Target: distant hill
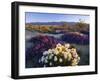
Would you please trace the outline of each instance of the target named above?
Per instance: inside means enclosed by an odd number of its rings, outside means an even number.
[[[63,25],[65,23],[69,25],[74,25],[78,22],[32,22],[30,23],[26,23],[26,24],[39,25]]]
[[[26,29],[30,30],[34,30],[42,32],[46,32],[47,33],[48,32],[50,33],[55,32],[53,33],[62,32],[69,32],[67,31],[75,32],[79,32],[88,34],[89,30],[89,24],[77,22],[32,22],[30,23],[26,23],[25,28],[26,26]]]

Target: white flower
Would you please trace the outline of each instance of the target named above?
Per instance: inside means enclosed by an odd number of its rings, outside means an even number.
[[[54,54],[50,54],[49,57],[49,59],[52,59],[53,55]]]
[[[72,62],[72,64],[70,65],[74,66],[78,64],[78,60],[77,59],[73,59]]]
[[[52,53],[52,49],[49,49],[48,52],[49,54]]]
[[[74,58],[77,58],[78,56],[78,54],[76,53],[74,53],[72,54]]]
[[[59,43],[55,46],[59,47],[63,46]]]
[[[68,60],[69,62],[72,58],[72,57],[71,53],[68,53],[67,58],[68,56]]]
[[[70,51],[67,47],[66,50],[65,48],[66,52],[70,52]]]
[[[56,47],[55,50],[59,52],[62,52],[62,47]]]
[[[71,51],[72,53],[76,53],[76,49],[74,48],[72,48]]]
[[[68,52],[71,52],[71,49],[67,49]]]
[[[56,52],[55,51],[55,49],[52,49],[52,53]]]
[[[55,55],[53,54],[49,54],[53,57]]]
[[[44,51],[43,54],[43,55],[47,55],[48,53],[48,51]]]
[[[70,47],[70,44],[65,44],[65,47],[68,48]]]
[[[75,62],[77,63],[73,63],[70,65],[75,66],[79,63]]]
[[[45,59],[48,59],[48,56],[46,56]]]
[[[54,58],[55,63],[57,60],[58,60],[56,55]]]
[[[70,44],[66,43],[68,44],[63,45],[59,43],[58,43],[55,48],[51,48],[46,51],[43,52],[43,56],[42,56],[40,60],[39,58],[39,63],[41,63],[41,61],[44,65],[44,67],[48,66],[48,63],[50,67],[51,66],[53,65],[52,61],[53,59],[54,63],[59,61],[59,63],[61,63],[66,60],[72,63],[70,64],[68,64],[73,66],[78,65],[79,61],[80,61],[80,57],[78,56],[76,48],[70,48]],[[65,59],[62,58],[63,56],[64,58]],[[58,57],[59,57],[59,58],[58,59]],[[59,64],[58,65],[59,67]]]
[[[62,58],[59,58],[59,62],[61,63],[63,61]]]
[[[56,48],[54,51],[55,56],[56,55],[60,54],[59,53],[59,52]]]
[[[40,58],[39,60],[39,64],[41,62]]]
[[[45,58],[44,63],[48,63],[48,60],[46,59]]]
[[[50,61],[49,65],[52,66],[52,63]]]
[[[78,57],[78,60],[80,60],[80,57]]]
[[[45,59],[44,56],[42,56],[41,59],[42,63]]]
[[[80,60],[80,57],[78,57],[77,60],[78,64]]]
[[[67,59],[67,53],[64,53],[64,58]]]

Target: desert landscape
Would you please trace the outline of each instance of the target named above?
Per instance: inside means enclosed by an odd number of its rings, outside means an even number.
[[[50,67],[50,66],[51,63],[53,67],[61,65],[61,66],[65,66],[65,64],[60,64],[57,62],[53,62],[55,61],[51,60],[50,61],[49,64],[48,65],[47,63],[43,64],[44,63],[38,62],[41,60],[39,59],[43,57],[43,52],[51,48],[57,47],[56,46],[58,43],[63,44],[67,43],[68,44],[69,44],[75,48],[77,49],[77,53],[79,54],[80,60],[78,64],[79,65],[89,65],[89,24],[86,23],[81,21],[79,22],[66,22],[62,21],[64,22],[36,22],[26,23],[25,26],[25,37],[26,43],[25,41],[26,47],[25,46],[26,52],[26,68],[41,67],[45,67],[43,66]],[[53,57],[52,57],[53,59],[55,58]],[[52,63],[50,62],[52,61]]]

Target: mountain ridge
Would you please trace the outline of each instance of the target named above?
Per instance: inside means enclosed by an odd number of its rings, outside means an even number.
[[[79,22],[29,22],[31,23],[26,23],[26,24],[39,25],[62,25],[66,23],[67,24],[72,25],[74,25]]]

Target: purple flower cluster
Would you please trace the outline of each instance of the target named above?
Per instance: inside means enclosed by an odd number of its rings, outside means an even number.
[[[32,45],[33,46],[27,49],[26,50],[26,65],[28,60],[32,60],[35,64],[34,63],[34,67],[38,67],[39,66],[40,67],[42,65],[38,64],[39,57],[40,58],[41,58],[43,54],[43,52],[49,49],[49,48],[53,48],[57,45],[55,44],[61,43],[61,44],[65,43],[61,41],[60,40],[55,38],[52,36],[43,36],[39,35],[39,36],[34,37],[29,40],[28,42],[31,42]]]
[[[89,35],[84,34],[76,32],[71,32],[73,33],[69,32],[71,33],[67,33],[63,35],[62,35],[61,39],[66,42],[71,43],[80,44],[84,45],[82,44],[86,45],[84,44],[89,44]]]

